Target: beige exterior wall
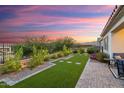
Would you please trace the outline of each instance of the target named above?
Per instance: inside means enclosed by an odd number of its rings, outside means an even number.
[[[118,31],[112,33],[112,49],[113,53],[124,53],[124,27],[123,29],[119,29]]]

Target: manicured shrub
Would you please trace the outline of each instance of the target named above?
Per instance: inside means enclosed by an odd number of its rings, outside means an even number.
[[[17,45],[12,46],[12,50],[15,54],[21,46],[23,49],[23,57],[29,57],[31,55],[32,51],[32,44],[25,44],[21,45],[17,44]]]
[[[1,69],[3,74],[6,73],[17,71],[20,71],[21,70],[21,66],[20,62],[18,62],[13,59],[9,59],[3,66],[2,69]]]
[[[68,54],[72,54],[73,53],[71,48],[68,48]]]
[[[30,45],[31,46],[27,45],[24,45],[23,48],[24,52],[23,56],[28,57],[30,57],[32,53],[32,46]]]
[[[64,55],[64,53],[62,51],[57,54],[59,58],[60,57],[63,57]]]
[[[22,47],[16,52],[14,60],[15,59],[16,61],[20,61],[21,57],[22,59],[23,53],[23,48]]]
[[[78,54],[81,54],[81,52],[79,48],[77,51]]]
[[[50,53],[54,53],[60,51],[62,51],[64,46],[64,44],[67,48],[71,48],[74,44],[75,40],[74,39],[69,37],[64,37],[66,38],[56,40],[50,43],[49,42],[49,47]]]
[[[45,57],[48,55],[48,51],[49,50],[45,49],[40,48],[42,49],[37,49],[36,46],[33,46],[33,52],[31,61],[29,62],[29,66],[31,69],[37,67],[39,65],[43,64],[44,62]]]
[[[81,48],[79,49],[81,54],[83,54],[85,52],[83,48]]]
[[[64,44],[63,49],[63,51],[64,55],[68,55],[68,51],[66,46]]]
[[[64,44],[63,51],[64,55],[66,56],[72,53],[72,51],[69,47],[68,49]]]
[[[100,53],[96,53],[96,59],[101,62],[107,62],[103,59],[108,58],[108,55],[104,53],[98,52]]]
[[[9,87],[6,82],[2,81],[0,81],[0,88],[4,88]]]
[[[21,65],[20,58],[21,60],[23,53],[23,51],[22,46],[16,53],[14,58],[11,58],[7,59],[3,66],[1,68],[1,72],[2,74],[11,72],[20,71],[21,69]]]
[[[50,56],[48,55],[49,56],[45,56],[44,61],[49,61],[50,60]]]
[[[95,47],[89,47],[91,48],[87,48],[87,53],[92,54],[97,52],[97,48]]]
[[[54,55],[53,53],[50,57],[51,59],[55,59],[59,57],[58,56],[56,53]]]
[[[85,52],[83,48],[77,48],[79,49],[75,49],[74,48],[73,53],[77,53],[81,54]]]

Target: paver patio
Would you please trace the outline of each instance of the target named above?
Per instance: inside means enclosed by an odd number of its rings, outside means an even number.
[[[76,86],[76,88],[123,88],[124,86],[124,80],[122,80],[114,78],[114,77],[110,71],[107,64],[99,62],[93,60],[89,60],[89,61],[86,66],[83,72],[82,73],[82,74]]]

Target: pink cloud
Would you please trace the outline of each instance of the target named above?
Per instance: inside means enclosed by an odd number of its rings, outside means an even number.
[[[6,25],[11,26],[20,26],[28,24],[33,24],[37,25],[46,26],[60,24],[81,24],[85,23],[90,24],[101,24],[105,23],[108,18],[109,17],[104,16],[106,17],[101,17],[87,18],[73,18],[59,17],[54,17],[39,15],[34,15],[30,16],[25,16],[27,17],[23,16],[19,17],[6,20],[0,24],[4,26]]]
[[[89,37],[93,37],[94,38],[95,36],[94,37],[92,36],[87,36],[87,33],[96,33],[93,31],[87,31],[89,30],[85,31],[84,31],[80,29],[81,30],[70,30],[56,31],[37,31],[23,32],[3,32],[0,38],[1,39],[0,42],[3,40],[4,41],[13,42],[11,41],[15,42],[19,41],[19,42],[24,40],[24,38],[29,37],[36,37],[34,36],[39,37],[45,35],[51,40],[54,40],[68,36],[71,37],[73,37],[75,40],[84,42],[83,40],[85,40],[89,41],[87,40],[91,40],[91,38],[89,38]],[[88,37],[88,38],[90,39],[84,39],[82,38]],[[83,33],[85,35],[81,36],[79,36]],[[82,41],[79,39],[83,39]],[[94,40],[96,39],[93,39]]]
[[[112,8],[115,6],[93,6],[81,8],[80,6],[72,6],[74,7],[70,6],[71,7],[67,6],[26,6],[18,9],[14,8],[6,7],[3,9],[4,11],[8,10],[10,11],[14,11],[14,12],[17,16],[17,17],[5,20],[5,21],[0,23],[1,25],[18,26],[29,24],[34,24],[46,26],[46,25],[63,24],[68,24],[85,23],[94,23],[92,24],[97,23],[101,23],[99,22],[103,23],[106,22],[107,17],[105,16],[101,17],[87,18],[76,18],[70,17],[72,18],[67,17],[63,17],[57,16],[58,17],[52,16],[48,16],[40,14],[36,14],[32,13],[32,11],[36,11],[40,10],[42,13],[42,10],[51,11],[49,10],[60,11],[79,12],[89,12],[89,13],[93,12],[97,13],[98,12],[103,12],[107,11],[112,10]]]
[[[96,33],[98,34],[103,26],[104,26],[108,19],[108,16],[95,17],[85,18],[73,17],[55,16],[48,16],[41,14],[43,13],[39,14],[32,13],[32,11],[39,10],[42,12],[42,10],[49,10],[58,11],[81,12],[92,12],[99,13],[108,11],[112,10],[114,6],[102,6],[84,7],[82,10],[81,7],[71,7],[71,6],[66,8],[66,6],[62,7],[64,6],[28,6],[27,8],[23,7],[25,8],[16,9],[8,8],[7,7],[2,10],[0,8],[0,11],[4,11],[8,10],[12,12],[13,11],[16,15],[16,17],[14,18],[8,19],[0,22],[0,26],[3,27],[1,26],[7,27],[8,26],[13,27],[24,26],[30,24],[36,25],[39,26],[47,26],[56,25],[60,24],[60,25],[82,24],[82,28],[77,29],[75,30],[71,30],[53,31],[43,31],[37,30],[26,32],[27,31],[19,32],[8,32],[0,31],[1,36],[0,37],[1,38],[6,41],[23,40],[21,39],[27,36],[36,36],[45,35],[49,36],[50,39],[55,39],[66,36],[71,36],[76,39],[80,41],[84,42],[83,40],[87,41],[93,39],[91,40],[95,40],[95,36],[78,36],[78,34],[85,34],[92,33]],[[83,24],[86,24],[85,28],[83,28]],[[84,37],[88,38],[90,38],[86,40]],[[8,29],[9,31],[9,28]],[[85,29],[86,28],[88,29]]]
[[[116,6],[108,5],[99,6],[101,5],[94,6],[96,5],[92,6],[88,7],[88,6],[83,7],[81,6],[73,6],[75,5],[71,6],[65,6],[67,5],[63,6],[59,6],[55,5],[57,6],[29,6],[25,8],[20,9],[20,10],[15,12],[19,13],[23,13],[30,12],[38,10],[42,11],[42,10],[46,11],[44,10],[48,11],[46,10],[59,11],[69,12],[67,11],[71,12],[75,12],[73,11],[78,12],[91,13],[92,12],[99,13],[109,11],[111,10]]]

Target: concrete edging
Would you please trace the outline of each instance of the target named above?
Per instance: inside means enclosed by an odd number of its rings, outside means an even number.
[[[81,78],[81,76],[86,68],[86,67],[90,61],[90,58],[89,58],[85,66],[85,67],[80,76],[75,87],[75,88],[79,88],[78,85],[78,83]]]
[[[50,65],[42,69],[31,74],[26,76],[21,79],[17,81],[13,81],[7,77],[3,79],[0,80],[1,81],[5,82],[7,85],[12,86],[26,79],[39,73],[52,67],[56,65],[54,62],[53,64],[53,62],[63,59],[68,59],[74,56],[75,55],[72,55],[68,56],[60,58],[50,61],[47,62],[51,64]]]

